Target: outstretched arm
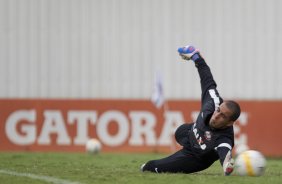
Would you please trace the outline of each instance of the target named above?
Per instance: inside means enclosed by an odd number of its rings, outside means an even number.
[[[234,164],[234,159],[232,157],[232,145],[230,141],[227,140],[229,139],[222,139],[221,143],[215,148],[219,156],[219,159],[223,169],[223,171],[225,175],[229,175],[233,172]]]
[[[202,93],[202,100],[204,99],[210,89],[216,89],[217,85],[213,78],[213,76],[209,67],[206,63],[204,59],[201,57],[200,57],[193,62],[195,62],[195,66],[197,67],[200,78]]]
[[[229,150],[226,154],[222,154],[226,156],[224,157],[225,156],[221,157],[225,159],[222,162],[221,160],[223,159],[220,159],[221,164],[223,169],[223,171],[225,175],[226,176],[230,175],[233,172],[234,168],[234,160],[231,155],[231,150]]]
[[[181,57],[185,60],[193,60],[195,64],[196,68],[197,67],[200,78],[202,94],[201,100],[202,98],[202,104],[207,100],[211,98],[216,99],[218,99],[218,102],[216,103],[220,104],[221,101],[222,103],[222,99],[220,97],[216,88],[217,86],[216,82],[214,80],[213,76],[209,67],[205,61],[204,58],[202,58],[198,50],[196,49],[192,46],[184,46],[186,47],[179,48],[178,51]]]

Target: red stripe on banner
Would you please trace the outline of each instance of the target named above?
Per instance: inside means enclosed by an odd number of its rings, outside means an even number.
[[[174,139],[174,132],[176,128],[184,122],[188,123],[194,121],[200,108],[200,102],[184,100],[182,101],[173,100],[166,101],[169,105],[169,110],[165,111],[157,108],[152,104],[150,100],[100,100],[86,99],[82,100],[36,99],[0,99],[0,151],[63,151],[80,152],[84,151],[85,142],[90,138],[95,138],[99,139],[105,152],[171,152],[179,148]],[[239,119],[235,124],[235,134],[236,144],[235,151],[239,152],[246,149],[253,149],[261,151],[265,156],[282,156],[282,148],[277,140],[282,140],[280,117],[282,106],[282,101],[239,101],[242,109],[242,113]]]

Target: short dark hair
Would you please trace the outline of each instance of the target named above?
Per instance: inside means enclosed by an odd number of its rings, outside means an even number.
[[[230,118],[231,121],[236,121],[239,117],[241,113],[241,110],[239,104],[237,102],[230,100],[226,101],[225,102],[225,103],[228,109],[230,109],[233,113],[231,117]]]

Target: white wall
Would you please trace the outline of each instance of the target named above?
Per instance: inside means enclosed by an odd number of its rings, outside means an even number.
[[[0,98],[24,97],[33,98],[151,98],[154,74],[156,70],[162,71],[164,78],[164,90],[166,98],[176,99],[187,98],[197,99],[201,96],[198,75],[192,63],[181,63],[176,51],[178,47],[191,43],[199,47],[212,70],[222,96],[228,98],[251,99],[282,99],[282,11],[282,1],[278,0],[172,0],[0,0]]]

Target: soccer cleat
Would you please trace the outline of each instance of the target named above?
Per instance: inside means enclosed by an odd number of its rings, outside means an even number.
[[[142,172],[144,172],[143,169],[146,164],[145,163],[141,165],[140,170]]]
[[[193,61],[193,58],[192,58],[195,54],[199,54],[199,50],[194,47],[195,46],[188,45],[187,46],[179,48],[178,47],[178,51],[180,55],[184,60],[188,60],[192,59]]]

